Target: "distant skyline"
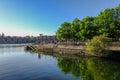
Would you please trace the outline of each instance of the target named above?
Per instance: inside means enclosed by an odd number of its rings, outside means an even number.
[[[120,4],[120,0],[0,0],[0,35],[2,32],[6,35],[15,36],[23,36],[30,35],[37,36],[40,34],[50,35],[54,35],[56,31],[60,25],[62,23],[65,21],[71,22],[74,18],[78,18],[81,19],[87,16],[97,16],[99,13],[100,12],[107,8],[114,8]]]

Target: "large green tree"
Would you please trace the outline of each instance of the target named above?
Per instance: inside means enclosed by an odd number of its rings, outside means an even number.
[[[118,12],[116,8],[115,9],[111,8],[113,9],[106,9],[102,12],[100,12],[100,13],[97,17],[96,24],[95,22],[96,26],[100,27],[99,28],[99,34],[108,34],[108,37],[112,38],[116,40],[119,38],[120,31],[120,27],[119,16]]]
[[[71,27],[71,23],[65,22],[63,24],[62,23],[60,27],[57,31],[56,34],[58,39],[63,39],[67,40],[72,38],[72,32]]]

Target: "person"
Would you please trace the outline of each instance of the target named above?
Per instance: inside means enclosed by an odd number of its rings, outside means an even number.
[[[79,41],[77,41],[76,43],[77,47],[79,45]]]
[[[54,42],[55,45],[55,48],[57,48],[57,42],[55,40],[55,44]]]

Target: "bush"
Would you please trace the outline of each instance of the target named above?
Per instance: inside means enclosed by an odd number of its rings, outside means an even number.
[[[108,36],[104,34],[102,35],[93,37],[93,39],[88,42],[86,50],[86,53],[89,55],[103,57],[108,56],[110,54],[109,50],[110,52],[109,47],[109,46],[111,39],[107,37]]]

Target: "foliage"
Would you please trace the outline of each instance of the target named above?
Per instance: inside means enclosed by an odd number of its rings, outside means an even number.
[[[109,38],[104,34],[102,35],[93,37],[93,39],[88,42],[86,50],[87,54],[95,56],[101,56],[99,57],[103,56],[106,56],[110,54],[108,51],[109,51],[109,46],[111,39]]]
[[[79,26],[80,26],[79,22],[81,21],[77,18],[76,18],[72,21],[71,25],[72,35],[71,33],[72,37],[71,36],[72,40],[76,40],[80,38],[79,37],[77,34],[80,30]]]
[[[61,26],[58,30],[56,34],[57,34],[57,38],[60,39],[71,39],[72,35],[71,37],[71,24],[67,22],[63,22],[65,23],[61,24]]]
[[[56,34],[59,39],[63,38],[64,39],[80,40],[86,40],[91,39],[95,36],[103,34],[108,34],[108,37],[113,38],[113,40],[118,40],[118,39],[120,36],[120,5],[119,5],[115,8],[108,8],[104,10],[105,11],[99,13],[98,16],[94,17],[90,17],[88,16],[84,18],[81,20],[80,20],[77,18],[76,18],[70,23],[66,22],[62,23],[60,27],[57,31]]]

